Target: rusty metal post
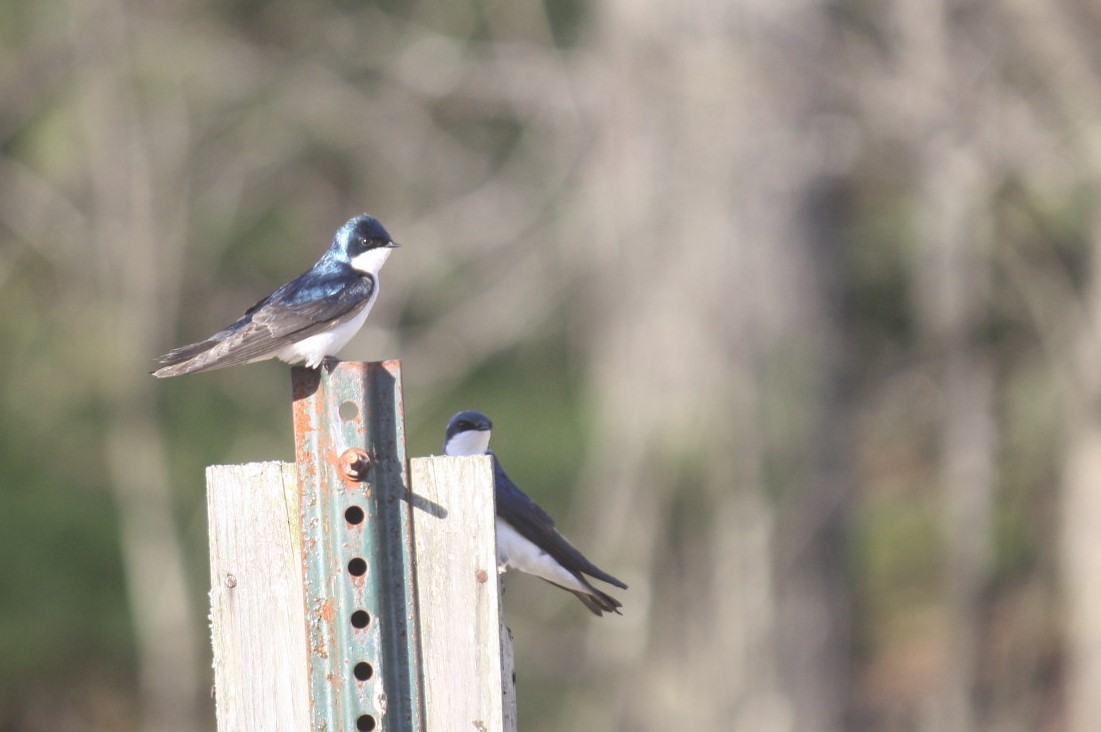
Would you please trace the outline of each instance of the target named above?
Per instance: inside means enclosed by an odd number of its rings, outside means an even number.
[[[292,369],[297,472],[300,497],[312,730],[379,730],[385,732],[423,732],[423,703],[413,565],[412,517],[407,496],[408,481],[399,361],[376,363],[341,362],[316,369]]]

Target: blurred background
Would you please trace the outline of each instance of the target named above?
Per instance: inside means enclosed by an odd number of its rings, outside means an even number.
[[[293,458],[288,368],[272,362],[160,383],[148,375],[157,354],[210,333],[317,259],[342,221],[369,210],[403,243],[383,273],[382,297],[344,359],[402,358],[411,455],[439,453],[447,417],[465,407],[493,416],[495,447],[514,478],[598,564],[628,582],[623,617],[595,619],[572,597],[527,577],[508,575],[506,605],[517,648],[520,727],[525,732],[688,729],[706,731],[1096,730],[1101,714],[1101,38],[1101,7],[1086,0],[759,0],[462,2],[7,0],[0,12],[0,730],[212,731],[204,465]]]

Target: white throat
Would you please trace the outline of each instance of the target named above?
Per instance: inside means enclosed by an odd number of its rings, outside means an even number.
[[[485,454],[488,450],[492,430],[468,430],[455,435],[448,440],[445,446],[445,453],[450,456],[468,456]]]
[[[362,273],[366,273],[376,277],[393,250],[389,247],[377,247],[363,252],[357,255],[350,260],[350,264],[352,268]]]

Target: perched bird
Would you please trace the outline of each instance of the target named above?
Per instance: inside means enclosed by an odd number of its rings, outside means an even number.
[[[539,577],[572,593],[593,613],[600,616],[605,612],[620,612],[621,602],[591,585],[585,574],[626,590],[626,584],[595,566],[558,531],[552,518],[512,482],[489,447],[492,423],[485,414],[475,411],[462,411],[452,417],[447,426],[444,448],[446,455],[459,456],[490,454],[493,459],[495,484],[498,569],[502,572],[511,567]]]
[[[172,350],[159,359],[160,368],[152,373],[157,377],[177,376],[263,360],[274,357],[289,363],[316,369],[325,358],[335,355],[363,325],[378,295],[380,270],[396,244],[381,223],[371,216],[364,214],[351,219],[336,232],[329,250],[308,270],[254,305],[236,322],[202,341]]]

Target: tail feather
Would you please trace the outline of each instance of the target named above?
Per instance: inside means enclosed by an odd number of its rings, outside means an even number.
[[[594,614],[602,617],[605,612],[613,612],[622,615],[619,609],[623,604],[611,596],[589,585],[589,592],[572,589],[547,580],[551,584],[571,592]]]
[[[163,367],[173,366],[184,362],[214,347],[219,341],[212,339],[202,341],[177,348],[160,357],[157,362]]]

